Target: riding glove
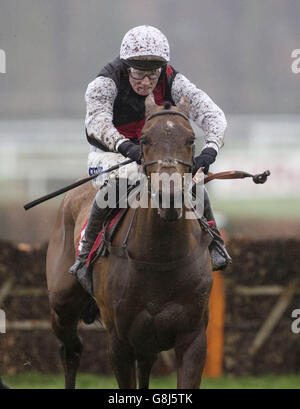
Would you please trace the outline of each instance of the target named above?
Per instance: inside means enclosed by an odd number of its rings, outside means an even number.
[[[201,153],[201,154],[194,159],[194,163],[193,174],[197,172],[199,168],[203,168],[203,172],[206,174],[208,173],[209,167],[215,160],[217,153],[215,149],[211,148],[205,148]]]
[[[141,155],[141,151],[140,146],[130,141],[125,141],[118,147],[118,151],[124,156],[129,158],[132,159],[138,163],[140,163]]]

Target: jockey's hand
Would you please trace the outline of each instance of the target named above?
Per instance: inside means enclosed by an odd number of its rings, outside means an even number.
[[[132,159],[138,163],[140,163],[141,157],[141,152],[140,145],[136,145],[136,144],[130,141],[126,141],[122,143],[121,143],[119,147],[118,146],[118,151],[124,156],[129,158]]]
[[[194,159],[195,164],[193,170],[193,175],[197,172],[199,168],[203,168],[203,172],[206,174],[208,173],[209,167],[215,160],[217,153],[215,149],[211,148],[205,148],[201,153],[201,154]]]

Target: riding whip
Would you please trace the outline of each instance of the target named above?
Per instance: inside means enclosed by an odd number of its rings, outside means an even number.
[[[79,186],[97,177],[110,172],[128,164],[134,161],[135,160],[129,159],[108,169],[94,174],[94,175],[87,177],[58,190],[33,201],[25,205],[24,204],[24,209],[27,210],[37,205],[66,192]]]

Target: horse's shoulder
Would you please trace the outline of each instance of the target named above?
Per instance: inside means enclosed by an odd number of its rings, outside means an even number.
[[[57,228],[65,226],[65,228],[69,227],[73,229],[78,219],[84,219],[89,212],[90,207],[95,196],[96,192],[91,183],[89,182],[71,190],[66,193],[61,202],[58,210],[57,215],[55,226]]]
[[[89,207],[89,204],[91,204],[96,194],[96,190],[93,187],[91,182],[88,182],[69,191],[65,196],[63,201],[63,205],[64,211],[71,212],[75,220],[81,209]],[[80,180],[84,178],[78,179]]]

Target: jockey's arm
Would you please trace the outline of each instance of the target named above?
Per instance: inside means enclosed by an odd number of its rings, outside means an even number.
[[[85,118],[86,133],[92,144],[93,140],[97,141],[111,152],[118,152],[118,148],[123,142],[127,141],[127,138],[120,134],[113,124],[113,107],[114,101],[117,95],[117,88],[114,81],[112,79],[99,76],[89,84],[85,95],[86,105],[86,120]]]
[[[182,95],[184,95],[190,101],[190,117],[197,125],[201,127],[204,132],[204,145],[202,151],[211,152],[216,156],[219,150],[224,145],[224,136],[227,125],[227,121],[223,112],[212,100],[205,92],[199,89],[184,76],[181,74],[177,74],[172,85],[171,94],[172,92],[172,97],[176,105],[178,104]],[[207,150],[208,147],[215,151]]]

